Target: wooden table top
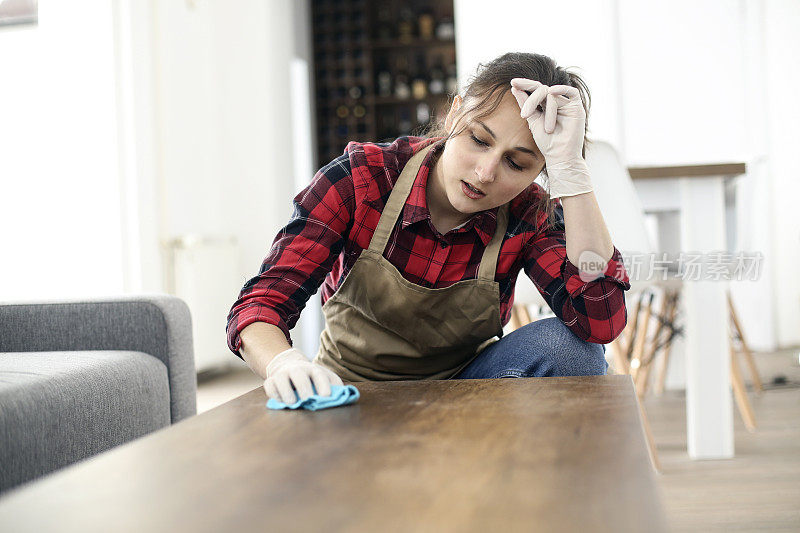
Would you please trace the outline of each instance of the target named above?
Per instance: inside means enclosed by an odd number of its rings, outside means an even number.
[[[0,496],[0,531],[344,531],[665,531],[667,527],[657,477],[651,466],[630,375],[541,378],[373,382],[357,383],[362,397],[354,405],[313,412],[266,409],[266,395],[260,387],[214,409],[104,453]]]
[[[746,164],[739,162],[737,163],[701,164],[693,165],[663,166],[633,167],[628,167],[628,172],[632,179],[675,178],[696,178],[720,176],[737,176],[746,173]]]

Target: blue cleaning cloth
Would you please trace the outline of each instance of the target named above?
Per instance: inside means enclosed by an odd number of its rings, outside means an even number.
[[[355,403],[360,396],[359,392],[355,386],[351,385],[331,385],[331,396],[323,396],[316,394],[316,390],[312,383],[312,388],[315,394],[303,400],[299,400],[292,404],[287,404],[271,397],[266,404],[267,408],[276,410],[285,409],[297,409],[301,408],[312,411]]]

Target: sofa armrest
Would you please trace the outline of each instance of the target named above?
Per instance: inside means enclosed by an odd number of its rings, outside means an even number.
[[[81,300],[0,303],[0,352],[67,351],[94,350],[124,350],[144,352],[157,358],[167,367],[170,392],[171,422],[175,423],[196,413],[196,378],[189,307],[178,297],[157,294],[126,296]]]

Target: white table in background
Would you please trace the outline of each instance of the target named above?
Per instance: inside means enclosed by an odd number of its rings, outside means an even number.
[[[730,374],[728,315],[726,300],[727,281],[695,280],[688,279],[683,281],[682,300],[686,364],[687,446],[691,459],[709,459],[730,458],[734,457],[733,409]],[[640,196],[645,212],[680,211],[680,251],[704,253],[728,250],[726,234],[725,181],[746,171],[742,163],[673,167],[630,167],[629,171]]]

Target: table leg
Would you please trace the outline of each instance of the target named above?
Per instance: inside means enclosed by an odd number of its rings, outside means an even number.
[[[700,276],[684,275],[685,338],[687,378],[686,390],[688,454],[693,459],[733,458],[734,454],[733,423],[733,409],[730,385],[730,355],[728,347],[728,315],[725,296],[728,285],[726,280],[706,279],[704,268]],[[680,178],[680,187],[683,209],[681,215],[681,240],[683,253],[702,254],[726,250],[725,231],[724,190],[722,177],[711,177],[704,179]]]

